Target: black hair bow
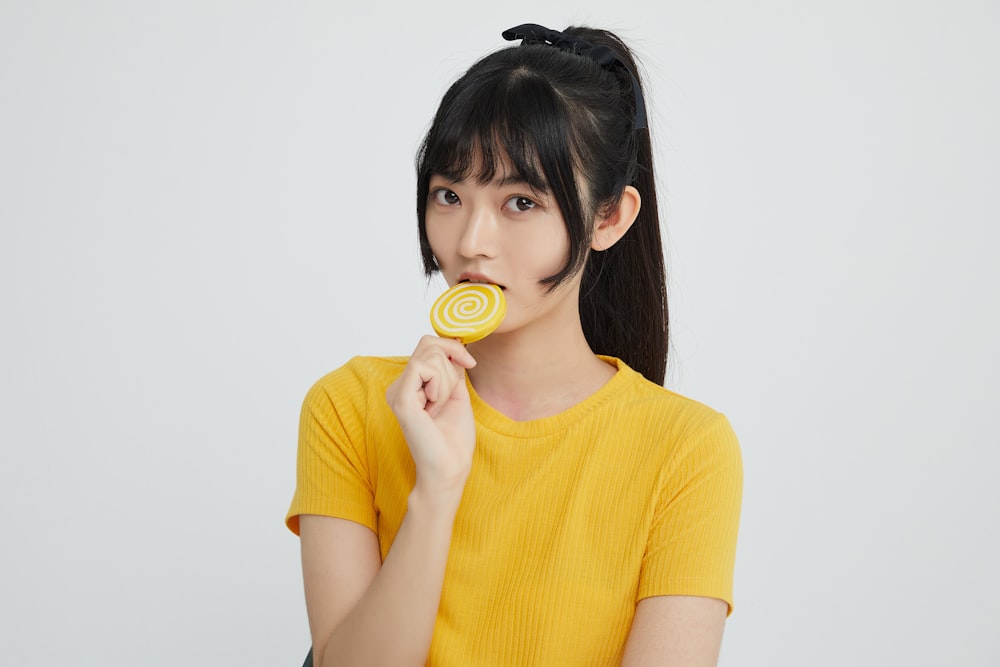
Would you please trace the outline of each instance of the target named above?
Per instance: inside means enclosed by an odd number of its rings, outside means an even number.
[[[590,58],[603,67],[608,67],[614,64],[618,59],[612,50],[605,46],[595,46],[582,38],[571,35],[567,35],[557,30],[552,30],[536,24],[524,24],[507,30],[502,33],[503,38],[509,41],[521,39],[522,43],[535,44],[548,44],[563,50]]]
[[[594,45],[583,38],[571,35],[536,24],[522,24],[502,32],[502,37],[509,41],[520,39],[523,44],[535,44],[550,45],[564,51],[590,58],[606,69],[618,64],[624,68],[630,79],[635,101],[635,129],[646,128],[645,106],[639,82],[629,66],[619,58],[611,48],[601,45]]]

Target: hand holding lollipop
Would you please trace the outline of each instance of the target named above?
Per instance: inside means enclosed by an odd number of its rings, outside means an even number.
[[[475,445],[475,425],[465,381],[465,371],[474,366],[475,361],[463,345],[482,339],[497,328],[506,314],[506,304],[501,288],[492,284],[464,282],[458,284],[442,293],[432,306],[430,317],[434,329],[440,337],[426,336],[421,339],[402,374],[387,390],[386,398],[402,429],[417,469],[417,482],[424,487],[439,490],[453,485],[460,491],[468,474]]]

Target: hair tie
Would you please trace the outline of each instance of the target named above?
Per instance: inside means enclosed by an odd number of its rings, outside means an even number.
[[[635,101],[635,118],[634,129],[642,129],[647,127],[644,101],[638,80],[628,63],[619,58],[611,48],[601,45],[594,45],[582,38],[546,28],[536,24],[523,24],[503,31],[502,37],[509,41],[520,39],[523,44],[540,44],[553,46],[561,50],[590,58],[607,70],[617,63],[624,68],[630,79]]]

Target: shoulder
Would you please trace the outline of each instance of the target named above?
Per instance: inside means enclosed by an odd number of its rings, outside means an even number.
[[[660,470],[661,482],[714,475],[724,470],[728,476],[742,477],[742,453],[737,435],[725,414],[701,402],[651,382],[620,361],[618,366],[623,388],[615,393],[614,405],[609,408],[614,414],[613,422],[620,442],[627,442],[630,448],[645,452],[647,462]]]
[[[708,432],[729,435],[735,442],[735,435],[727,418],[723,413],[693,398],[683,395],[652,382],[619,360],[613,360],[617,363],[624,390],[617,394],[618,409],[641,414],[648,428],[668,431],[674,439],[685,440],[696,439]]]
[[[303,412],[324,413],[331,409],[336,410],[352,407],[358,410],[368,403],[371,396],[384,396],[385,391],[405,367],[408,357],[390,357],[356,356],[340,367],[324,375],[314,382],[307,392],[303,402]]]
[[[333,394],[365,388],[382,386],[386,387],[394,381],[405,367],[409,357],[397,356],[378,357],[372,356],[355,356],[338,368],[324,375],[315,382],[310,389],[309,394]]]

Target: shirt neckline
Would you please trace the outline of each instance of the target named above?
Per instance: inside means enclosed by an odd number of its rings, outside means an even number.
[[[476,424],[502,435],[519,438],[535,438],[547,436],[569,427],[579,421],[587,414],[619,393],[628,385],[630,377],[636,372],[618,358],[604,355],[595,356],[616,368],[615,374],[598,390],[580,402],[557,414],[533,420],[519,421],[510,418],[488,404],[477,393],[467,377],[467,383]]]

